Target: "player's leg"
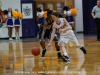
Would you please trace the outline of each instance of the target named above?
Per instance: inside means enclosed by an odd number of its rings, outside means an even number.
[[[46,52],[45,44],[45,40],[40,40],[40,44],[43,50],[42,51],[42,55],[40,56],[44,57]]]
[[[55,42],[55,46],[57,53],[58,59],[63,59],[63,56],[61,55],[60,48],[58,45],[58,41],[57,36],[56,34],[53,41]]]
[[[45,40],[47,36],[47,32],[45,32],[44,37],[44,39],[41,39],[40,44],[43,50],[42,51],[42,55],[40,56],[44,57],[46,52],[45,41]]]
[[[69,61],[70,60],[66,51],[65,44],[64,42],[60,42],[60,48],[62,49],[64,57],[63,61]]]
[[[43,50],[42,51],[42,55],[40,56],[44,57],[46,52],[45,44],[45,40],[46,36],[47,35],[45,26],[43,26],[41,32],[41,37],[40,44]],[[43,34],[43,32],[44,32],[44,33]]]
[[[76,47],[80,48],[80,50],[82,50],[85,55],[87,53],[86,50],[83,45],[79,44],[77,38],[75,37],[77,36],[73,37],[73,39],[76,45]]]

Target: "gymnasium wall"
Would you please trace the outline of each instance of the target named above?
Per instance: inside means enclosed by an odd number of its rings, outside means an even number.
[[[84,31],[83,28],[83,9],[81,8],[83,8],[82,4],[82,0],[74,0],[74,6],[77,10],[78,12],[76,16],[75,17],[75,26],[76,32],[83,32]]]
[[[82,0],[65,0],[65,6],[69,6],[70,5],[75,8],[76,8],[78,12],[76,16],[74,17],[75,21],[75,32],[83,32],[83,9],[81,8],[83,8],[82,4]]]
[[[24,15],[24,16],[22,20],[21,21],[20,33],[20,37],[31,37],[35,36],[37,32],[35,32],[35,28],[36,24],[35,23],[35,19],[34,14],[35,14],[33,10],[34,10],[34,0],[3,0],[1,1],[2,3],[2,10],[6,10],[10,7],[11,7],[13,11],[17,8],[19,11],[19,12],[23,12],[24,13],[22,14],[26,14],[22,11],[24,10],[22,9],[26,9],[27,6],[28,6],[29,9],[31,9],[30,13],[32,14],[30,16],[26,16]],[[6,26],[6,23],[4,23],[2,27],[0,29],[0,38],[8,38],[8,30]],[[13,35],[11,36],[15,37],[15,28],[13,28]],[[25,6],[26,5],[23,4],[28,4],[28,5]],[[23,6],[21,5],[25,5],[24,6]]]
[[[82,32],[86,34],[96,34],[96,28],[94,20],[91,15],[91,12],[93,8],[96,4],[97,0],[64,0],[66,1],[65,5],[71,5],[77,9],[78,11],[78,13],[76,17],[75,18],[75,26],[76,32]]]
[[[91,33],[95,33],[96,31],[95,24],[93,19],[91,15],[91,13],[93,6],[97,5],[96,4],[96,0],[80,0],[78,1],[76,0],[66,0],[66,5],[71,5],[75,5],[73,6],[79,11],[77,16],[76,17],[75,23],[76,27],[76,31],[78,32]],[[27,4],[29,3],[30,4],[31,2],[32,6],[32,11],[33,15],[31,15],[31,18],[23,18],[21,21],[20,36],[21,37],[28,37],[35,36],[37,32],[37,26],[35,22],[35,16],[36,12],[35,14],[34,9],[35,7],[34,0],[1,0],[2,4],[2,10],[6,10],[10,7],[11,7],[13,11],[17,8],[19,11],[22,11],[22,4]],[[0,38],[8,38],[8,31],[6,26],[6,22],[3,26],[3,27],[0,28]],[[13,27],[13,37],[15,37],[15,30]],[[74,4],[73,3],[73,1],[74,1]]]
[[[11,7],[13,11],[17,8],[19,11],[20,13],[21,11],[21,4],[20,0],[3,0],[1,1],[2,3],[2,10],[8,10],[9,7]],[[8,36],[8,30],[6,26],[6,23],[4,23],[2,27],[0,29],[0,38],[7,38]],[[21,24],[20,31],[20,37],[22,37],[22,26]],[[13,27],[13,37],[15,37],[15,29]]]
[[[91,15],[91,12],[93,8],[96,4],[97,0],[82,0],[83,8],[83,24],[84,28],[82,29],[84,29],[84,33],[87,34],[95,34],[96,32],[96,28],[94,20]]]
[[[36,26],[37,26],[35,22],[35,14],[36,14],[34,9],[35,5],[34,4],[34,0],[21,0],[21,11],[23,11],[22,6],[24,4],[32,4],[32,10],[30,10],[32,14],[29,18],[23,18],[22,21],[22,36],[25,37],[31,37],[35,36],[37,32],[36,31]],[[31,8],[30,6],[29,8]]]

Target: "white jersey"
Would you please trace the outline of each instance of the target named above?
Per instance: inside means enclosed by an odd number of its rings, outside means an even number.
[[[54,22],[54,27],[58,29],[58,30],[61,29],[65,28],[66,26],[64,23],[64,18],[60,18],[60,24],[56,24],[58,23]],[[71,30],[67,30],[64,32],[59,34],[61,35],[65,35],[69,33],[70,31]],[[67,21],[67,25],[69,25],[70,26],[68,22]]]
[[[74,30],[66,30],[65,32],[61,33],[60,34],[60,39],[58,43],[58,45],[62,42],[66,43],[66,44],[71,40],[75,42],[75,45],[79,45],[75,35],[73,31]],[[64,18],[60,18],[60,24],[56,24],[58,23],[54,22],[54,27],[58,29],[62,29],[66,27],[66,25],[64,23]],[[69,24],[67,21],[67,26]]]

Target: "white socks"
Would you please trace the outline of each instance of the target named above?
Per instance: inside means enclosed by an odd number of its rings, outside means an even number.
[[[63,46],[61,47],[63,52],[64,56],[68,56],[68,54],[67,54],[65,46]]]

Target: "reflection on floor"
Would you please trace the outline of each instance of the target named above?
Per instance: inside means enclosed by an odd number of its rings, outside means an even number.
[[[54,46],[54,43],[52,43],[52,46],[50,50],[47,50],[45,57],[41,57],[40,58],[41,54],[39,56],[35,56],[31,54],[31,49],[34,47],[39,47],[42,51],[42,49],[39,44],[38,41],[34,41],[34,39],[26,39],[18,41],[8,41],[4,40],[0,42],[0,75],[100,75],[100,58],[99,60],[100,54],[100,42],[96,40],[96,37],[83,37],[83,35],[77,35],[79,43],[84,45],[85,46],[87,50],[87,53],[88,54],[84,55],[81,50],[74,47],[70,47],[70,45],[68,45],[66,46],[67,50],[68,53],[71,60],[72,61],[66,62],[61,61],[63,60],[58,60],[57,57],[57,53]],[[46,46],[47,44],[49,42],[46,42]]]

